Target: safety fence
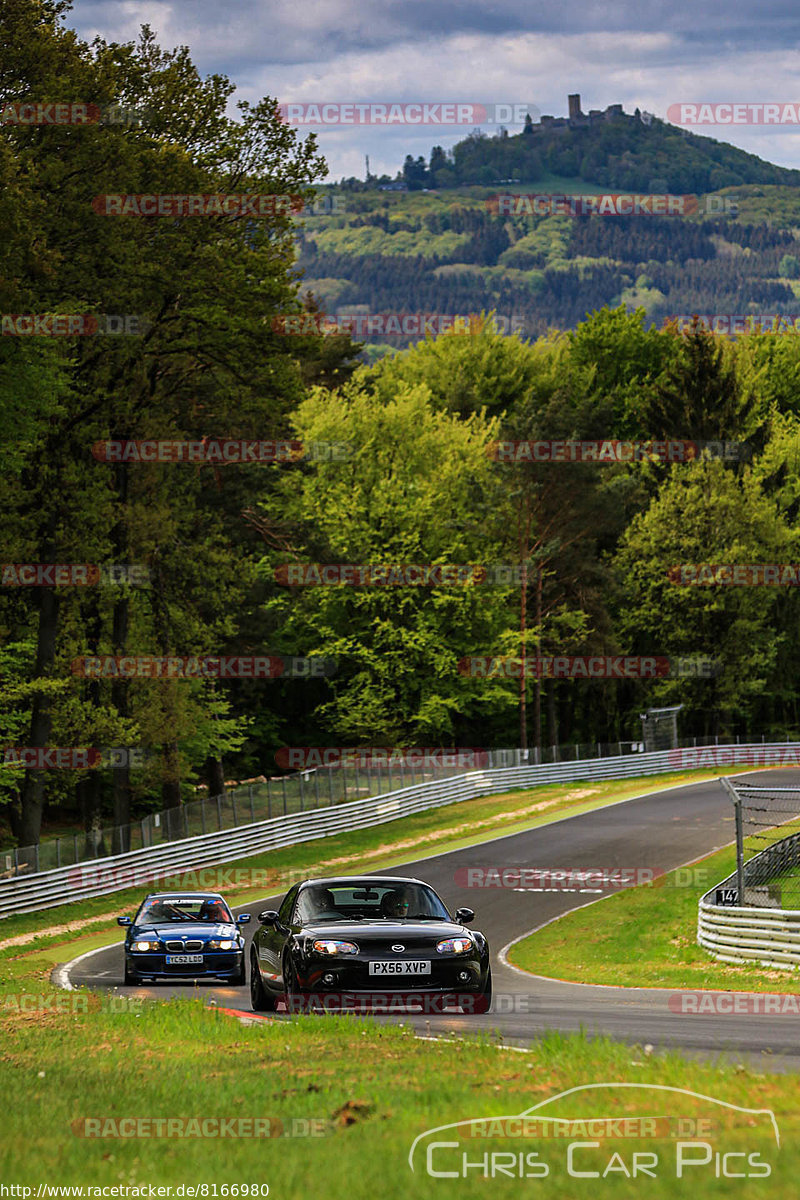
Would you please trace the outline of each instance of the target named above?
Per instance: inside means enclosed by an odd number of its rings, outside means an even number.
[[[265,851],[387,822],[421,811],[482,796],[553,783],[627,778],[705,766],[736,765],[747,767],[800,766],[800,742],[688,748],[568,762],[478,770],[399,788],[382,794],[274,816],[224,830],[216,830],[78,864],[0,879],[0,917],[43,909],[104,894],[197,868],[233,862]]]
[[[796,906],[800,891],[800,831],[796,830],[800,789],[756,787],[744,782],[722,779],[722,783],[734,802],[736,821],[737,869],[700,898],[698,910],[697,942],[717,959],[729,962],[758,962],[765,966],[794,969],[800,965],[800,909]],[[770,843],[748,858],[754,847],[765,841]],[[787,828],[793,831],[778,837]]]
[[[302,769],[270,778],[261,776],[227,788],[223,794],[199,798],[165,810],[152,812],[126,825],[107,826],[99,823],[80,833],[74,832],[31,845],[0,850],[0,879],[23,874],[27,875],[156,846],[214,832],[221,832],[278,816],[345,803],[436,780],[450,778],[470,770],[552,765],[627,756],[637,759],[646,750],[643,742],[622,741],[613,743],[565,744],[538,749],[500,748],[489,750],[462,750],[385,754],[382,766],[379,752],[371,751],[372,761]],[[697,750],[729,744],[724,740],[693,738],[678,744],[691,760]]]

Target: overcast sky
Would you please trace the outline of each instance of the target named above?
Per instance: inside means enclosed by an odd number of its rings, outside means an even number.
[[[680,102],[800,102],[797,62],[800,21],[795,4],[777,0],[755,5],[736,0],[679,1],[677,6],[646,0],[618,0],[611,11],[594,0],[573,0],[569,4],[523,0],[304,0],[76,0],[67,23],[88,41],[98,34],[109,41],[134,40],[142,23],[150,24],[164,49],[186,44],[201,74],[225,73],[237,87],[236,98],[257,101],[267,94],[282,102],[427,102],[526,103],[544,113],[566,116],[568,92],[580,92],[584,111],[618,102],[631,114],[637,106],[665,119],[669,105]],[[432,144],[450,147],[471,129],[361,126],[319,130],[319,145],[333,177],[364,175],[364,155],[370,154],[370,172],[395,174],[407,153],[429,155]],[[782,165],[800,167],[800,133],[788,128],[716,126],[695,129]]]

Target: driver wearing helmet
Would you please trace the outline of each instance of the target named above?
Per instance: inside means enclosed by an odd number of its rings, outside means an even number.
[[[222,901],[218,899],[208,899],[203,902],[199,915],[201,920],[218,923],[229,923],[229,917]]]

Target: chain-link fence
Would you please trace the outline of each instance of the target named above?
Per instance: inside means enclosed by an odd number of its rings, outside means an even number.
[[[744,906],[791,909],[800,908],[800,788],[768,787],[751,785],[745,782],[722,779],[734,804],[737,852],[737,872],[729,887],[719,889],[723,894],[717,898],[717,903]]]
[[[0,851],[0,878],[29,874],[158,845],[216,831],[228,830],[274,817],[336,805],[459,774],[470,768],[461,764],[450,767],[406,765],[391,766],[335,767],[302,771],[236,787],[219,796],[204,798],[148,815],[125,826],[102,827],[46,841],[35,846],[11,848]],[[536,761],[534,754],[512,749],[490,751],[480,757],[482,767],[511,767]]]
[[[124,826],[102,826],[46,840],[34,846],[0,849],[0,879],[39,872],[145,848],[206,833],[226,830],[286,814],[321,808],[463,773],[471,767],[460,763],[454,766],[338,766],[297,772],[235,787],[219,796],[190,801],[176,807],[152,813]],[[644,742],[630,741],[577,743],[525,750],[514,748],[473,752],[479,769],[500,769],[532,764],[539,765],[621,756],[643,752]],[[684,748],[738,744],[741,739],[689,738],[677,744]],[[693,765],[676,762],[676,768]]]

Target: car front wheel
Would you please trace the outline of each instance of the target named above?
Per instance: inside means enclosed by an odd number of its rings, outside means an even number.
[[[488,1012],[491,1006],[492,996],[492,981],[491,968],[488,968],[487,973],[486,982],[482,991],[469,998],[469,1003],[461,1004],[462,1012],[468,1013],[481,1014]]]
[[[291,956],[287,952],[283,960],[283,984],[287,1012],[294,1013],[302,1011],[303,999],[300,993],[299,985]]]
[[[250,959],[250,990],[251,1006],[254,1011],[274,1011],[276,1004],[276,1000],[268,994],[264,986],[257,963],[256,952],[252,949]]]

